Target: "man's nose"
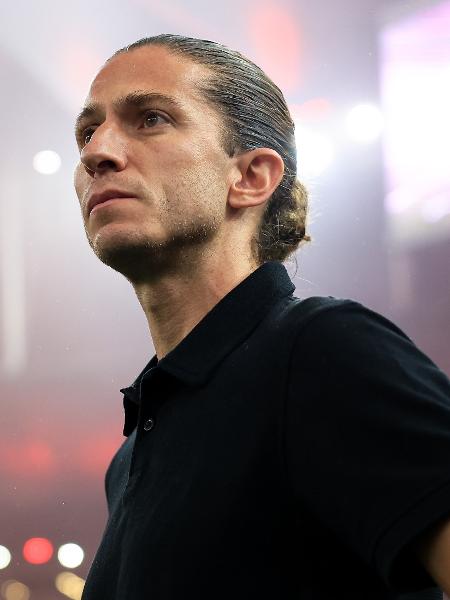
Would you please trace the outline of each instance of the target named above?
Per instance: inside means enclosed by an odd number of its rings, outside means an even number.
[[[90,140],[84,147],[81,153],[80,159],[87,172],[91,175],[105,171],[122,171],[126,166],[126,144],[119,132],[114,127],[108,126],[104,123],[96,128],[92,135]]]

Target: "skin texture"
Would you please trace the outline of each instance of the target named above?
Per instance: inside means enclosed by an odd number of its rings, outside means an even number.
[[[74,180],[88,242],[100,260],[125,276],[132,285],[145,313],[158,360],[170,352],[223,297],[258,267],[250,253],[250,241],[256,231],[266,203],[282,179],[284,167],[281,157],[272,149],[260,148],[230,158],[221,147],[221,120],[214,107],[202,98],[194,85],[210,75],[208,69],[161,47],[147,46],[118,55],[105,64],[93,81],[85,105],[95,105],[95,111],[80,121],[77,136],[81,159],[75,170]],[[87,203],[91,195],[113,188],[129,192],[134,199],[114,202],[88,215]],[[174,107],[163,101],[153,101],[139,108],[115,102],[133,92],[149,92],[169,95],[177,100],[179,106]]]

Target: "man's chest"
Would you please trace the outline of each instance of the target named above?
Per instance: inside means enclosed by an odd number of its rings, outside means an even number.
[[[110,512],[119,511],[128,515],[127,528],[138,538],[140,531],[152,531],[152,541],[157,545],[161,539],[197,536],[224,535],[233,527],[251,527],[263,513],[267,516],[267,505],[273,509],[277,501],[281,507],[285,478],[283,463],[282,399],[257,394],[256,387],[247,385],[240,388],[222,386],[220,391],[213,388],[207,391],[173,396],[162,402],[155,402],[155,397],[142,406],[137,427],[112,462],[107,479],[107,495]]]

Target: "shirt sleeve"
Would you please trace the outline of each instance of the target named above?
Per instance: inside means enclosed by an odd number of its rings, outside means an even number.
[[[450,515],[450,380],[392,321],[354,301],[335,299],[335,304],[319,313],[298,331],[290,366],[286,413],[286,445],[288,472],[295,495],[306,506],[367,564],[371,566],[394,592],[401,593],[437,586],[411,550],[411,544],[417,536],[439,520]]]

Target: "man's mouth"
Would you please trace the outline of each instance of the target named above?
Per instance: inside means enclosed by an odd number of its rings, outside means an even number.
[[[87,213],[89,217],[93,209],[101,205],[106,205],[111,203],[112,201],[122,199],[136,199],[132,192],[122,190],[114,189],[107,189],[100,193],[95,193],[91,195],[87,203]]]

